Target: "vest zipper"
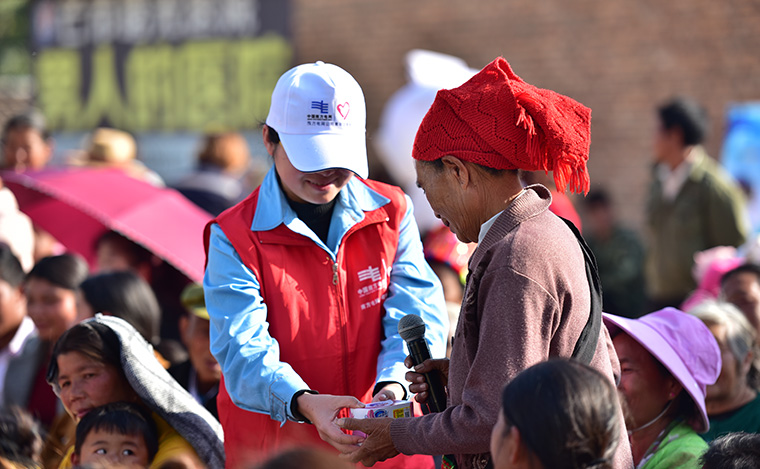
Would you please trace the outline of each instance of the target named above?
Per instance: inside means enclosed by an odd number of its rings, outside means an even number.
[[[332,262],[333,277],[333,281],[336,291],[336,298],[339,310],[341,334],[343,345],[343,368],[344,388],[342,394],[346,395],[349,394],[350,388],[349,384],[350,380],[348,375],[350,371],[348,368],[349,342],[348,344],[347,318],[345,302],[339,281],[338,266],[338,261],[342,254],[338,253],[336,259]]]

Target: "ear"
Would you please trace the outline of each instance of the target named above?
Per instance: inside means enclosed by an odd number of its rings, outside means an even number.
[[[451,155],[446,155],[441,158],[441,160],[444,166],[444,170],[448,173],[464,188],[470,183],[473,175],[469,167],[461,160]]]
[[[666,387],[668,392],[668,396],[669,400],[672,400],[678,396],[683,389],[683,387],[674,377],[670,377],[669,383]]]
[[[262,125],[262,136],[264,144],[267,150],[267,152],[270,156],[274,157],[274,153],[277,145],[269,141],[268,134],[270,128],[266,125]]]
[[[753,350],[749,350],[741,364],[742,375],[745,376],[749,373],[753,362],[755,358],[755,354]]]
[[[71,454],[71,462],[74,467],[76,467],[80,465],[80,455],[75,452]]]
[[[180,336],[183,342],[187,342],[185,336],[189,325],[190,319],[187,315],[183,315],[179,317],[178,325]],[[187,314],[191,314],[193,313],[189,313]]]
[[[530,461],[531,457],[530,451],[526,447],[522,440],[522,437],[518,428],[513,425],[509,431],[509,436],[507,443],[508,459],[512,467],[528,467],[527,463]]]

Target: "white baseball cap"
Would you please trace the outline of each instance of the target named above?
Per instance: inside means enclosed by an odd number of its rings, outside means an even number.
[[[265,123],[277,132],[290,161],[297,170],[304,172],[312,172],[335,168],[349,169],[363,179],[368,177],[368,168],[366,142],[366,107],[363,92],[356,80],[348,72],[337,66],[319,61],[297,66],[284,73],[278,81],[272,94],[270,110]]]

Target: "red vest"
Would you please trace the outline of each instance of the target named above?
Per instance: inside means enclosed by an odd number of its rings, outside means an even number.
[[[377,373],[377,360],[384,335],[382,323],[384,312],[382,305],[388,291],[390,272],[397,250],[399,227],[406,210],[406,201],[400,189],[373,181],[362,181],[373,190],[390,199],[390,203],[365,214],[365,218],[351,228],[343,238],[335,261],[309,238],[293,232],[282,224],[269,231],[250,231],[258,199],[258,188],[243,202],[220,214],[215,221],[225,234],[246,266],[252,270],[260,284],[262,297],[268,309],[269,334],[279,342],[281,361],[289,364],[310,387],[324,394],[352,395],[364,402],[370,402]],[[224,429],[227,467],[239,467],[244,463],[266,456],[267,452],[285,447],[312,444],[325,445],[313,426],[288,421],[282,427],[268,415],[244,411],[233,404],[222,382],[217,400],[219,416]],[[432,459],[397,457],[390,461],[391,465],[377,467],[432,467]],[[210,223],[205,231],[207,251]]]

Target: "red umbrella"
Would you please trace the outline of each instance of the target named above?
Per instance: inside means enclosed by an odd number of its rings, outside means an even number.
[[[22,212],[26,213],[36,225],[48,232],[68,249],[84,256],[92,264],[95,258],[95,245],[98,238],[108,230],[116,231],[159,256],[194,281],[202,281],[204,267],[203,228],[212,216],[196,206],[173,189],[160,188],[129,176],[119,170],[87,168],[62,168],[20,173],[1,172],[2,182],[15,194]]]

